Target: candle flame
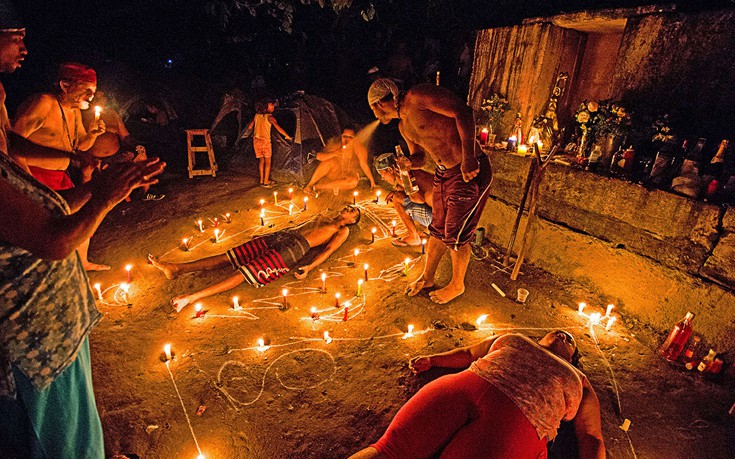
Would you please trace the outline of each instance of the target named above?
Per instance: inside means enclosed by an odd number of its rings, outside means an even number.
[[[125,270],[128,271],[130,271],[132,269],[133,265],[132,264],[128,264],[125,266]]]
[[[479,329],[483,322],[485,322],[488,316],[487,314],[481,314],[476,321],[478,327]]]
[[[367,263],[365,264],[364,265],[364,270],[368,270],[369,266]]]
[[[96,106],[94,107],[95,113],[95,115],[100,115],[101,111],[102,111],[102,107],[100,106]]]
[[[326,273],[322,273],[321,276],[322,281],[325,281],[327,277],[327,274]]]
[[[284,297],[287,296],[288,292],[288,289],[284,289],[286,288],[282,289],[282,294]]]
[[[325,331],[324,334],[324,339],[326,343],[326,344],[330,344],[333,340],[331,336],[330,336],[328,331]]]
[[[195,306],[195,310],[196,312],[200,312],[202,309],[202,304],[200,303],[196,303]]]
[[[269,349],[270,346],[266,346],[263,338],[259,338],[257,341],[258,347],[257,345],[257,350],[263,352]]]
[[[101,289],[101,285],[100,283],[96,283],[95,282],[94,287],[96,290],[100,290]]]
[[[365,281],[361,278],[359,279],[358,280],[358,285],[362,285],[364,282]]]
[[[310,310],[311,313],[313,314],[313,313],[317,312],[317,308],[314,306],[312,306]]]
[[[375,227],[374,226],[371,230],[371,231],[374,235],[377,231],[377,228]]]
[[[342,296],[341,295],[338,291],[335,295],[335,298],[338,299]]]
[[[166,358],[166,360],[170,360],[172,356],[171,351],[171,344],[165,344],[164,347],[164,351]]]

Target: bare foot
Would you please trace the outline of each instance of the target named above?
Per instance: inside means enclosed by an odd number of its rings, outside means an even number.
[[[181,311],[181,310],[191,302],[190,298],[187,296],[179,296],[179,297],[172,298],[171,303],[174,307],[177,313]]]
[[[417,234],[414,238],[407,237],[403,237],[393,240],[392,243],[394,246],[401,247],[412,246],[417,246],[421,245],[421,240]]]
[[[177,276],[178,273],[176,269],[172,264],[160,261],[155,257],[149,253],[148,259],[152,265],[162,271],[168,279],[172,279]]]
[[[419,292],[425,288],[433,287],[434,283],[433,281],[429,281],[424,279],[423,275],[417,279],[409,284],[406,289],[407,295],[411,297],[416,296]]]
[[[431,300],[439,304],[444,304],[449,302],[464,293],[464,287],[456,288],[450,284],[442,288],[432,292],[429,295]]]
[[[83,268],[84,266],[85,271],[106,271],[111,269],[109,265],[98,264],[87,261],[86,263],[83,263]]]

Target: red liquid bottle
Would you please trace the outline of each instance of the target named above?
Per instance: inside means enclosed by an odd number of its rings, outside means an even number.
[[[692,312],[687,312],[685,318],[676,324],[659,351],[660,355],[664,358],[670,361],[675,361],[679,356],[686,345],[693,331],[691,323],[694,316]]]

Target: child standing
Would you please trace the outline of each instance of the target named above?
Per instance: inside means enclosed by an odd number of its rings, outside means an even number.
[[[269,179],[271,164],[272,151],[271,138],[271,125],[288,141],[293,140],[278,124],[272,114],[275,108],[275,103],[268,101],[260,101],[255,104],[256,113],[254,118],[247,127],[247,130],[253,130],[253,144],[256,157],[259,161],[260,185],[267,188],[271,187],[276,183]]]

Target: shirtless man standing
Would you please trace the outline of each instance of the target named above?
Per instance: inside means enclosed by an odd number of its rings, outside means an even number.
[[[72,153],[89,150],[98,136],[105,132],[104,123],[100,120],[92,120],[86,131],[82,123],[80,109],[88,109],[96,89],[96,73],[92,68],[76,63],[64,63],[59,66],[57,84],[53,93],[46,93],[33,96],[27,100],[19,107],[13,127],[14,132],[36,144]],[[29,166],[33,176],[53,190],[58,191],[72,188],[74,185],[65,170],[52,170],[39,167]],[[86,241],[78,249],[86,271],[110,270],[109,266],[89,262],[87,255],[90,241]],[[91,169],[86,172],[91,176]]]
[[[357,169],[358,164],[369,180],[372,188],[376,186],[368,161],[368,153],[366,147],[359,141],[355,141],[356,133],[355,129],[351,127],[346,127],[341,136],[340,142],[330,141],[322,152],[317,153],[316,158],[320,162],[305,188],[307,192],[323,190],[347,190],[354,189],[359,184],[359,173]]]
[[[471,253],[470,242],[474,236],[476,226],[487,199],[492,175],[488,158],[482,152],[474,137],[474,122],[472,110],[450,91],[439,86],[424,84],[413,87],[405,94],[400,94],[394,82],[388,79],[377,79],[368,90],[368,102],[376,117],[385,124],[398,117],[400,131],[407,143],[413,168],[421,168],[427,152],[437,165],[433,188],[433,219],[429,228],[431,236],[428,243],[426,264],[423,272],[419,278],[408,285],[407,292],[409,296],[416,296],[422,289],[434,286],[436,269],[442,257],[449,248],[452,264],[452,277],[448,285],[429,294],[434,302],[444,304],[461,295],[465,289],[464,281]]]
[[[357,207],[347,206],[331,220],[311,223],[295,231],[284,230],[269,235],[257,237],[222,254],[186,263],[173,263],[163,262],[149,254],[148,260],[170,279],[185,273],[217,269],[232,266],[238,273],[219,283],[215,284],[197,292],[176,297],[171,301],[177,312],[187,305],[200,299],[232,289],[244,282],[259,287],[276,280],[297,266],[294,275],[297,279],[304,279],[310,271],[328,259],[346,240],[349,234],[349,227],[359,222],[361,214]],[[298,265],[310,248],[326,245],[310,264]]]

